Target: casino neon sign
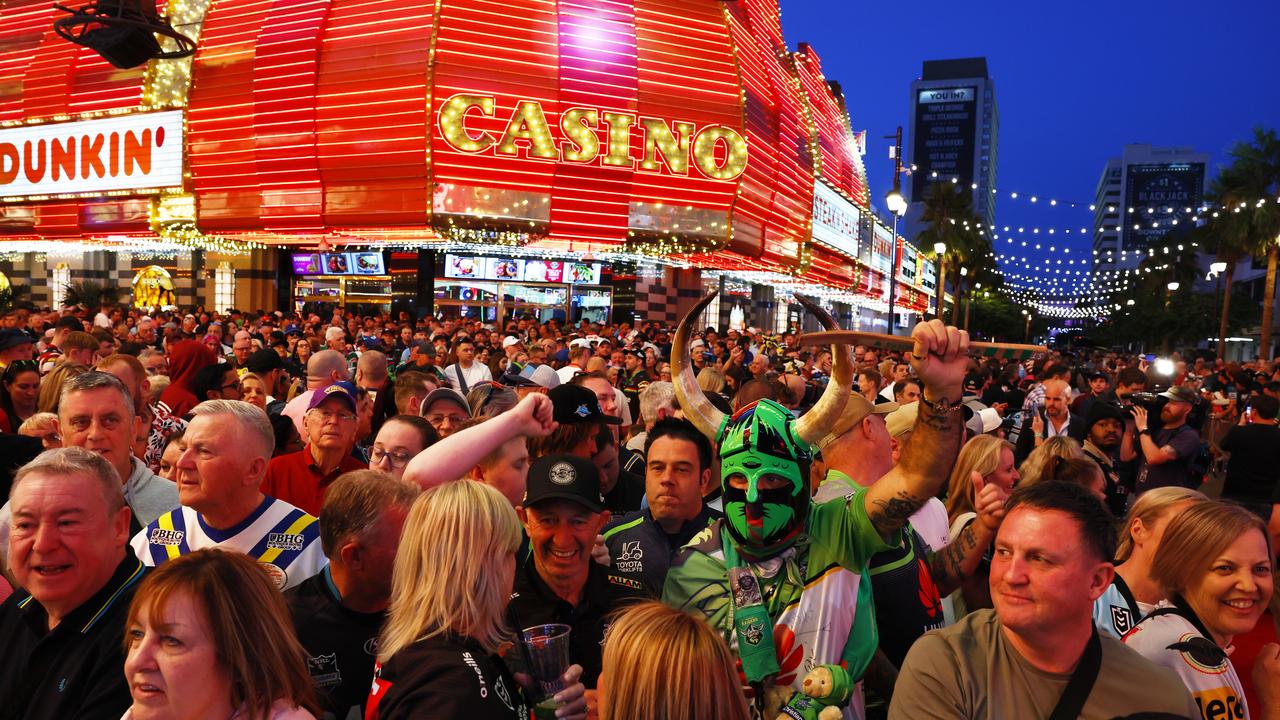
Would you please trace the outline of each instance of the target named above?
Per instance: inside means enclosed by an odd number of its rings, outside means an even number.
[[[437,119],[440,136],[448,146],[463,153],[518,157],[526,149],[528,158],[550,162],[598,164],[603,167],[657,173],[665,167],[674,175],[688,176],[692,169],[711,180],[734,181],[745,171],[748,159],[747,141],[739,132],[725,125],[711,124],[700,127],[689,121],[669,122],[663,119],[597,108],[573,107],[563,111],[554,133],[540,102],[523,99],[516,102],[501,135],[467,126],[469,117],[497,118],[497,102],[494,96],[463,93],[448,98],[441,105]],[[640,132],[643,138],[641,157],[632,156],[632,131]],[[607,133],[605,142],[601,141],[600,131]]]

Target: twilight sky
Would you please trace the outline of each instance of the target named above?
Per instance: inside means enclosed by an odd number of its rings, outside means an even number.
[[[873,201],[881,206],[893,176],[885,136],[904,126],[904,147],[909,143],[909,83],[920,75],[922,60],[985,56],[995,83],[1000,116],[997,223],[1073,227],[1072,247],[1086,248],[1089,241],[1074,234],[1093,220],[1086,208],[1047,207],[1044,198],[1090,202],[1105,162],[1127,143],[1192,147],[1213,156],[1208,175],[1212,179],[1234,141],[1248,138],[1255,125],[1280,129],[1280,44],[1274,33],[1280,25],[1280,3],[1275,0],[1217,0],[1211,3],[1172,0],[1156,3],[1122,0],[1051,3],[996,0],[880,4],[839,0],[781,0],[783,30],[790,48],[807,41],[820,53],[826,78],[840,82],[848,99],[853,128],[868,131],[867,165]],[[1024,198],[1037,192],[1043,201],[1033,206]],[[1009,200],[1010,190],[1018,191],[1020,200]]]

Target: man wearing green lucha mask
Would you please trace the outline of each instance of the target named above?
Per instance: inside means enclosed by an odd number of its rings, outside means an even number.
[[[663,602],[703,617],[721,632],[740,659],[744,677],[752,689],[757,717],[775,718],[776,707],[766,707],[765,697],[778,697],[777,685],[800,689],[806,670],[824,664],[844,664],[855,678],[860,675],[876,646],[869,588],[864,573],[869,557],[901,543],[900,530],[911,516],[946,480],[961,446],[962,417],[959,404],[968,356],[968,335],[937,320],[919,324],[913,331],[912,365],[925,386],[916,428],[897,465],[870,488],[859,488],[841,500],[816,505],[810,499],[808,479],[814,445],[829,433],[850,397],[854,370],[847,345],[833,348],[832,380],[815,406],[799,419],[774,401],[762,400],[727,416],[714,408],[695,383],[689,355],[690,324],[714,297],[713,292],[692,309],[679,326],[672,348],[673,382],[684,414],[715,444],[719,452],[725,517],[694,538],[674,561],[664,587]],[[844,711],[849,720],[862,717],[860,690]],[[836,329],[830,316],[811,303],[805,302],[828,329]]]

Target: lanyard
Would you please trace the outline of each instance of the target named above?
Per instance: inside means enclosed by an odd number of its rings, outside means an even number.
[[[726,531],[722,527],[721,532],[731,594],[733,602],[733,622],[738,644],[738,652],[747,681],[757,687],[765,678],[776,674],[780,671],[773,640],[773,624],[765,605],[759,579],[751,568],[743,562]]]

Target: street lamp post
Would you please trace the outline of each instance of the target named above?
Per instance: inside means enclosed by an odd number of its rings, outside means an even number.
[[[945,261],[944,256],[946,249],[945,243],[937,242],[934,247],[937,264],[936,303],[936,315],[938,319],[943,319],[943,308],[945,281]]]
[[[896,333],[895,311],[896,301],[896,271],[899,260],[899,254],[897,230],[899,217],[905,214],[908,205],[900,190],[902,127],[898,126],[896,135],[886,137],[895,139],[895,143],[891,148],[891,155],[895,162],[893,188],[886,196],[885,200],[887,208],[893,216],[891,259],[891,264],[889,272],[888,333],[892,335]]]
[[[1213,316],[1214,320],[1219,322],[1218,357],[1223,357],[1225,352],[1225,324],[1219,320],[1220,306],[1221,302],[1222,282],[1221,274],[1227,269],[1227,262],[1217,261],[1209,265],[1210,274],[1216,277],[1215,297],[1215,303]]]
[[[1026,317],[1025,323],[1024,338],[1024,342],[1029,342],[1030,338],[1029,334],[1032,317],[1030,313],[1023,308],[1022,313]]]

